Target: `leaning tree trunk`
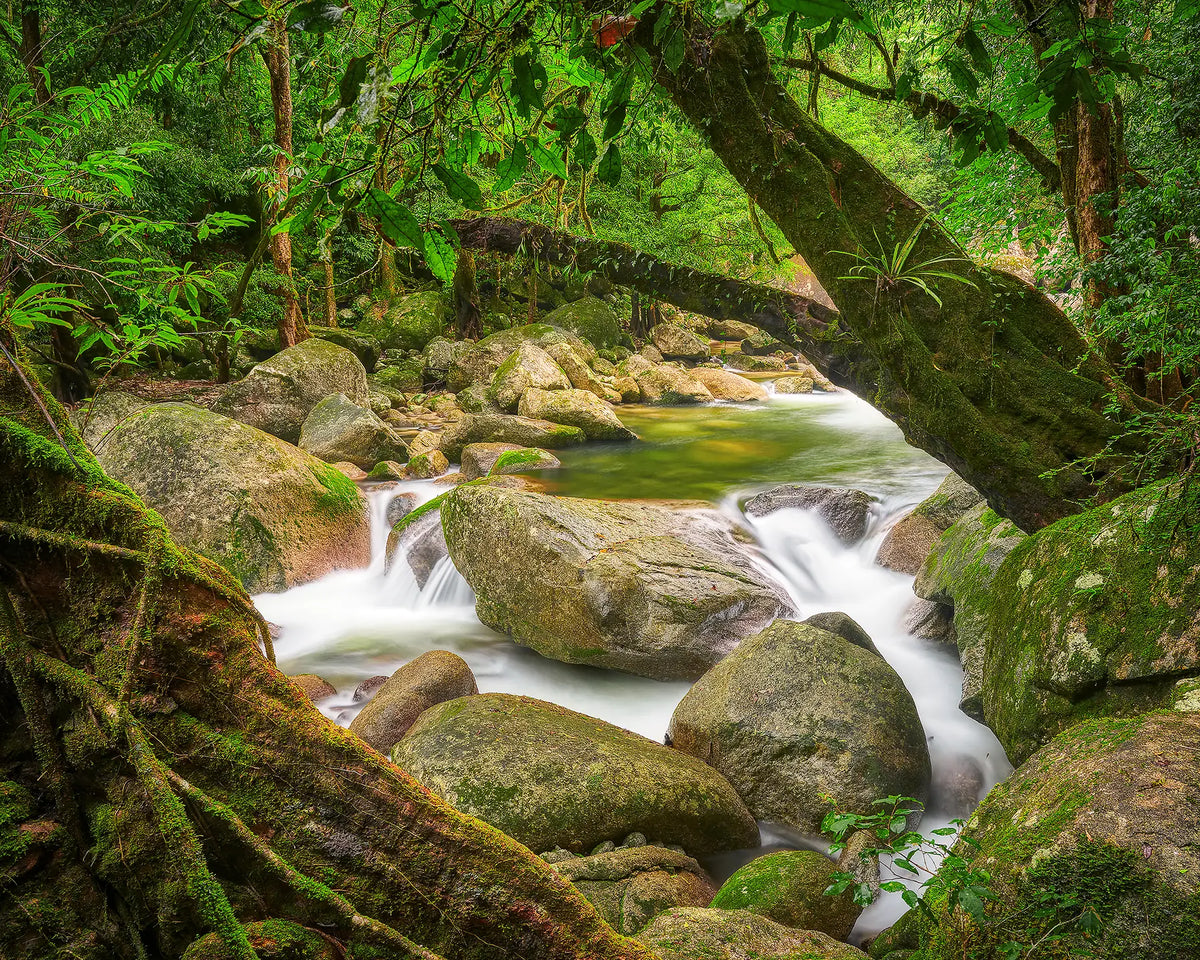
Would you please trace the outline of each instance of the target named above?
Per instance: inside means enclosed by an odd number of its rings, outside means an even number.
[[[288,921],[329,949],[320,956],[452,957],[457,958],[640,958],[648,954],[611,931],[578,893],[530,852],[496,830],[454,811],[353,735],[329,722],[260,651],[270,634],[242,588],[223,568],[173,544],[160,518],[100,470],[54,400],[0,357],[0,887],[0,957],[105,960],[188,956],[188,960],[253,957],[254,932],[260,920]],[[0,329],[0,344],[16,354],[11,331]]]
[[[1139,451],[1131,440],[1121,438],[1120,418],[1138,411],[1139,403],[1052,302],[1013,275],[972,265],[961,247],[912,200],[853,149],[812,120],[773,74],[762,35],[740,19],[714,32],[691,20],[684,61],[675,73],[666,66],[653,38],[654,15],[648,13],[630,37],[651,53],[657,78],[732,174],[793,244],[837,305],[849,338],[830,330],[829,351],[867,352],[880,375],[870,400],[901,427],[910,442],[932,453],[978,487],[994,508],[1029,532],[1072,512],[1112,480],[1103,453],[1110,442],[1131,455]],[[940,257],[956,258],[947,268],[972,284],[944,282],[925,274],[943,305],[907,281],[922,274],[916,265]],[[916,232],[920,233],[905,267],[896,271],[881,264],[884,253]],[[877,260],[880,269],[854,277],[852,253]],[[1114,397],[1118,410],[1115,420],[1105,412]],[[1080,460],[1102,457],[1085,467]]]

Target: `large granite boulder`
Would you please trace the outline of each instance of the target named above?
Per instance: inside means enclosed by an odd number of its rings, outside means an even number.
[[[748,372],[780,372],[787,369],[787,363],[782,357],[770,356],[753,356],[739,351],[723,356],[724,363],[731,368]]]
[[[309,328],[311,336],[342,346],[356,355],[369,375],[374,370],[382,349],[381,343],[373,337],[362,333],[335,327],[326,327],[314,325]]]
[[[430,341],[424,349],[422,356],[424,380],[430,383],[444,383],[453,364],[470,354],[474,347],[473,343],[466,341],[454,341],[439,336]]]
[[[768,399],[769,395],[765,388],[755,382],[730,371],[715,367],[697,367],[689,371],[690,375],[706,387],[714,399],[732,402],[762,402]]]
[[[459,462],[465,445],[483,442],[515,444],[519,446],[555,449],[576,445],[585,441],[585,433],[578,427],[525,417],[499,413],[484,412],[466,415],[443,432],[440,439],[440,449],[452,462]]]
[[[125,422],[139,411],[151,405],[151,402],[132,394],[117,390],[107,390],[99,393],[70,414],[70,420],[89,448],[95,453],[101,448],[114,428]]]
[[[877,555],[877,562],[882,566],[911,575],[917,574],[931,551],[943,533],[969,510],[983,502],[983,496],[956,474],[951,472],[933,493],[893,526],[886,535]]]
[[[1131,715],[1176,702],[1179,682],[1200,673],[1200,502],[1200,483],[1163,481],[1051,525],[1023,540],[1003,562],[988,593],[983,682],[984,715],[1014,762],[1019,762],[1064,728],[1089,717]],[[1189,690],[1197,682],[1182,681]]]
[[[249,592],[276,591],[315,579],[335,569],[365,567],[370,561],[370,534],[366,502],[352,482],[332,467],[290,444],[240,422],[186,403],[152,404],[115,426],[96,456],[109,475],[126,484],[164,517],[175,540],[219,563],[240,579]]]
[[[597,367],[601,365],[612,369],[611,373],[603,374],[593,367],[568,343],[549,344],[547,352],[565,373],[572,387],[591,392],[602,400],[612,403],[620,403],[624,399],[614,375],[615,371],[608,362],[598,358],[594,361]]]
[[[794,929],[749,911],[683,907],[665,911],[650,922],[635,938],[662,960],[807,960],[865,960],[866,954],[821,932]]]
[[[605,722],[542,701],[505,694],[481,694],[433,706],[422,714],[393,750],[392,760],[458,810],[478,817],[534,850],[560,847],[581,852],[605,841],[616,842],[635,831],[698,854],[757,845],[758,825],[727,782],[704,763]]]
[[[659,351],[665,359],[701,360],[709,357],[709,346],[707,341],[703,340],[690,330],[676,323],[663,322],[656,325],[649,331],[649,340]]]
[[[443,295],[435,290],[399,296],[389,304],[378,304],[368,310],[359,322],[356,332],[375,338],[385,349],[422,350],[433,340],[443,334],[449,314],[448,306]]]
[[[658,679],[696,678],[743,640],[791,608],[782,587],[766,578],[743,534],[717,511],[693,502],[596,501],[477,486],[456,489],[442,505],[443,528],[453,562],[477,594],[476,612],[483,622],[552,659],[620,669]]]
[[[810,485],[785,484],[755,495],[745,503],[743,509],[748,516],[758,518],[781,509],[800,509],[812,511],[824,519],[844,543],[853,544],[865,535],[874,498],[861,490]]]
[[[600,349],[610,349],[628,342],[628,337],[622,329],[620,319],[604,302],[594,297],[588,296],[573,302],[562,305],[545,316],[545,323],[558,326]]]
[[[637,385],[641,402],[656,405],[677,405],[712,402],[714,396],[702,383],[677,366],[655,363],[639,355],[633,355],[621,362],[617,368],[620,375],[630,377]]]
[[[589,391],[576,389],[545,390],[531,387],[525,391],[520,400],[519,413],[522,417],[537,419],[578,427],[589,440],[626,440],[637,439],[636,435],[623,424],[609,405]]]
[[[215,412],[250,425],[292,443],[298,442],[303,423],[315,405],[329,395],[341,393],[358,406],[370,406],[365,368],[356,356],[345,348],[319,338],[311,338],[284,350],[257,365],[242,379],[227,386],[213,406]]]
[[[759,329],[751,324],[731,319],[712,319],[707,322],[705,331],[709,337],[715,340],[728,342],[741,340],[755,336],[759,333]]]
[[[832,800],[842,810],[866,813],[876,799],[899,794],[923,800],[929,790],[930,764],[925,735],[913,701],[898,675],[881,657],[837,635],[807,624],[781,620],[747,640],[691,687],[672,715],[667,737],[673,747],[708,762],[731,782],[757,818],[780,822],[816,834]]]
[[[528,342],[549,353],[557,344],[566,344],[589,364],[598,355],[594,347],[570,332],[548,323],[537,323],[516,327],[493,334],[481,340],[468,351],[454,356],[446,373],[446,383],[450,390],[457,392],[476,384],[490,386],[497,371],[522,344]]]
[[[461,474],[468,481],[489,475],[503,456],[505,460],[496,471],[499,475],[526,473],[533,470],[554,469],[561,467],[561,462],[547,451],[503,443],[473,443],[464,447],[461,456]]]
[[[571,384],[565,372],[548,353],[531,341],[525,341],[520,344],[498,368],[493,379],[489,396],[500,409],[510,413],[515,412],[522,397],[530,388],[537,388],[546,391],[570,389]]]
[[[301,448],[328,463],[348,462],[368,471],[382,461],[404,462],[408,457],[407,449],[402,439],[372,411],[352,403],[344,394],[338,393],[325,398],[315,406],[303,423],[299,444]]]

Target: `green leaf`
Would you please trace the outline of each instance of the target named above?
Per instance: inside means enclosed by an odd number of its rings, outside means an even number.
[[[532,156],[534,160],[546,173],[564,180],[567,178],[567,170],[564,158],[559,152],[548,147],[539,141],[531,139],[530,143]]]
[[[993,113],[988,118],[983,127],[983,134],[985,142],[990,150],[998,152],[1004,151],[1008,145],[1008,128],[1001,117]]]
[[[452,198],[458,200],[466,207],[470,209],[479,209],[482,204],[482,195],[480,186],[471,178],[461,171],[451,169],[440,163],[435,163],[432,168],[434,173],[443,184]]]
[[[293,7],[287,18],[287,28],[318,34],[328,32],[338,25],[350,9],[349,3],[343,4],[328,0],[311,0]]]
[[[371,186],[358,206],[363,212],[378,219],[385,237],[397,245],[422,249],[424,244],[422,227],[408,208],[377,187]]]
[[[958,904],[979,924],[984,924],[986,917],[983,901],[971,886],[960,891],[957,898]]]
[[[978,80],[963,59],[954,55],[945,59],[943,63],[952,82],[962,91],[970,96],[974,96],[978,90]]]
[[[432,229],[424,235],[424,255],[426,263],[435,277],[445,283],[452,281],[456,263],[456,253],[453,246],[441,232]]]
[[[616,143],[610,143],[607,148],[597,168],[597,178],[602,182],[612,185],[619,183],[621,172],[621,157],[619,148]]]
[[[514,145],[512,151],[500,161],[497,167],[498,178],[492,189],[496,192],[502,192],[509,189],[524,172],[528,164],[528,153],[524,141],[517,140]]]
[[[991,76],[994,71],[994,64],[990,54],[982,40],[972,27],[963,32],[959,41],[968,54],[978,70],[986,76]]]
[[[665,65],[672,74],[677,73],[684,59],[686,52],[686,36],[682,26],[678,26],[670,35],[663,47],[663,57]]]
[[[669,4],[665,4],[655,23],[652,36],[655,45],[662,46],[667,35],[668,29],[674,21],[674,8]]]
[[[575,164],[585,171],[590,170],[598,155],[598,148],[595,140],[585,127],[580,133],[576,141],[573,155]]]
[[[555,107],[552,117],[552,121],[558,138],[562,143],[569,143],[579,129],[586,125],[588,119],[586,114],[576,106],[564,106],[560,104]]]
[[[339,98],[336,109],[345,109],[351,106],[357,101],[361,88],[367,77],[371,56],[354,57],[350,60],[339,83]]]
[[[898,101],[905,101],[915,87],[918,79],[918,75],[916,71],[910,67],[906,67],[897,75],[895,96]]]
[[[768,6],[772,14],[780,15],[795,13],[804,21],[802,25],[811,28],[822,26],[838,18],[848,20],[861,30],[872,34],[877,31],[868,14],[859,11],[849,0],[768,0]]]
[[[606,117],[602,135],[604,141],[611,140],[619,134],[625,123],[627,106],[625,102],[615,104]]]
[[[530,52],[513,56],[512,66],[513,77],[509,88],[515,97],[517,113],[523,119],[530,120],[530,112],[533,107],[544,109],[543,94],[548,81],[546,69]]]

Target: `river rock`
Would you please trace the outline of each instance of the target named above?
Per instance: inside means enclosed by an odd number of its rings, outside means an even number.
[[[811,379],[815,389],[824,392],[835,392],[839,389],[806,358],[800,356],[797,371],[799,376]]]
[[[667,909],[682,906],[706,907],[716,892],[710,878],[694,859],[684,854],[657,846],[645,845],[643,836],[640,846],[620,848],[586,857],[564,857],[553,864],[554,871],[572,883],[614,929],[627,936],[635,935],[655,916]]]
[[[367,311],[358,324],[357,332],[373,337],[386,349],[422,350],[433,340],[444,333],[449,312],[445,297],[437,290],[409,294],[397,297],[389,303],[377,304]]]
[[[659,502],[589,500],[473,486],[456,489],[442,505],[443,526],[454,564],[477,593],[476,611],[481,620],[549,658],[625,670],[658,679],[696,678],[739,643],[791,607],[784,591],[763,574],[738,528],[708,506],[680,501],[677,509]]]
[[[424,386],[424,360],[419,356],[399,359],[380,366],[374,374],[367,379],[372,388],[389,391],[389,397],[398,393],[402,394],[420,392]]]
[[[465,661],[453,652],[437,650],[427,652],[399,668],[375,694],[350,725],[350,730],[379,752],[386,754],[404,735],[422,712],[435,704],[478,693],[475,677]]]
[[[911,575],[918,573],[926,558],[943,533],[969,510],[983,502],[983,497],[971,486],[955,474],[950,473],[935,492],[894,525],[888,532],[878,552],[877,561],[880,565]]]
[[[380,342],[370,335],[341,328],[314,325],[308,328],[312,336],[338,345],[354,353],[363,365],[368,374],[374,370],[382,349]]]
[[[256,366],[243,379],[227,386],[212,408],[215,412],[245,423],[292,443],[298,442],[302,425],[314,407],[327,396],[341,392],[352,404],[365,407],[370,403],[365,368],[355,355],[341,346],[316,338],[311,338],[284,350]]]
[[[370,534],[366,502],[352,481],[303,450],[243,423],[185,403],[152,404],[116,427],[96,455],[108,475],[126,484],[165,519],[175,540],[219,563],[241,580],[248,592],[278,591],[319,578],[334,569],[365,567],[370,560]]]
[[[1061,937],[1054,944],[1055,956],[1087,956],[1105,960],[1150,960],[1194,956],[1200,937],[1200,849],[1195,842],[1200,830],[1200,714],[1156,712],[1134,718],[1085,721],[1061,734],[994,788],[969,821],[963,834],[978,846],[960,844],[958,852],[991,875],[987,885],[997,897],[995,916],[1021,917],[1021,942],[1036,943],[1054,927]],[[934,903],[935,923],[926,925],[921,938],[932,957],[962,940],[954,932],[964,917],[947,917],[942,905]],[[974,949],[982,956],[999,955],[1000,944],[1014,935],[1009,924],[970,929]],[[1096,912],[1100,925],[1091,936],[1070,920],[1086,907]]]
[[[711,903],[712,907],[727,910],[745,910],[768,918],[791,928],[820,931],[840,941],[847,939],[862,910],[853,900],[853,891],[848,889],[838,896],[826,896],[823,891],[833,883],[840,866],[814,849],[776,852],[757,858],[736,871],[718,891]]]
[[[714,319],[708,321],[705,329],[708,336],[715,340],[728,342],[737,341],[752,337],[759,333],[759,329],[751,324],[731,319]]]
[[[772,356],[753,356],[738,352],[734,352],[723,357],[725,365],[734,369],[749,372],[777,372],[784,371],[787,366],[786,362],[783,358]]]
[[[376,675],[365,679],[358,684],[352,694],[352,702],[358,703],[370,700],[387,681],[389,677],[381,675]]]
[[[761,517],[780,509],[800,509],[812,511],[824,519],[845,544],[854,544],[865,535],[874,498],[862,491],[850,488],[840,488],[806,485],[785,484],[751,497],[742,507],[749,517]]]
[[[793,349],[764,330],[756,330],[753,334],[741,341],[740,345],[742,354],[753,356],[765,356],[781,351],[789,354],[793,353]]]
[[[70,414],[70,420],[92,453],[97,453],[112,431],[139,411],[151,405],[149,401],[135,395],[116,390],[107,390],[97,394]]]
[[[462,453],[462,476],[468,481],[489,475],[502,456],[507,453],[515,454],[497,471],[499,475],[524,473],[533,470],[554,469],[561,466],[561,462],[547,451],[513,444],[495,443],[478,443],[466,445]]]
[[[438,448],[430,451],[411,456],[404,468],[404,477],[410,479],[430,479],[442,476],[449,470],[449,460]]]
[[[558,847],[585,851],[604,841],[616,841],[635,831],[681,846],[694,854],[758,845],[758,825],[726,781],[703,763],[625,730],[550,703],[506,694],[483,694],[439,704],[424,711],[393,751],[392,759],[425,786],[463,812],[479,817],[534,850]]]
[[[474,344],[468,341],[454,341],[438,336],[429,342],[423,352],[423,378],[430,383],[444,383],[450,368],[457,361],[468,355],[474,349]]]
[[[764,960],[771,957],[780,960],[865,960],[866,954],[821,932],[794,929],[749,911],[680,907],[660,913],[634,938],[663,960]]]
[[[665,359],[700,360],[709,357],[709,344],[690,330],[676,323],[663,322],[656,325],[649,331],[650,342],[656,347]]]
[[[928,556],[914,583],[914,591],[918,597],[945,605],[952,613],[953,625],[964,675],[960,709],[979,721],[983,719],[983,693],[984,659],[993,581],[1003,561],[1027,537],[1021,530],[980,503],[969,510],[944,533]]]
[[[759,384],[724,369],[711,367],[697,367],[689,371],[690,375],[706,387],[714,399],[732,402],[756,402],[766,401],[769,396],[766,390]]]
[[[639,355],[633,355],[617,365],[620,375],[631,377],[638,386],[640,400],[646,404],[671,405],[712,402],[713,396],[705,386],[680,368],[667,364],[656,364]]]
[[[586,296],[579,300],[560,306],[546,315],[544,319],[545,323],[557,326],[581,338],[599,349],[609,349],[628,343],[628,337],[622,329],[620,319],[604,302],[594,297]]]
[[[390,570],[393,564],[402,557],[412,571],[418,587],[423,589],[437,563],[449,554],[438,509],[435,507],[427,512],[419,514],[394,527],[389,534],[386,547],[385,570]]]
[[[842,810],[866,813],[875,799],[899,794],[923,800],[929,791],[930,763],[924,732],[912,698],[893,669],[881,657],[828,632],[806,624],[780,620],[747,640],[691,687],[672,715],[667,737],[674,748],[703,759],[728,778],[757,818],[778,821],[809,833],[818,833],[831,798]]]
[[[520,416],[578,427],[589,440],[628,440],[637,439],[636,434],[624,426],[608,404],[589,391],[576,389],[556,390],[545,390],[530,386],[521,397],[519,412]]]
[[[568,343],[549,344],[547,352],[565,373],[572,387],[591,392],[600,399],[612,403],[621,403],[624,395],[616,388],[614,376],[616,369],[601,358],[596,358],[597,369],[593,369]],[[598,364],[604,364],[614,372],[602,377]]]
[[[522,397],[531,388],[537,388],[545,391],[569,389],[572,385],[563,370],[549,354],[531,341],[521,343],[496,371],[492,382],[491,397],[498,407],[507,412],[515,412]]]
[[[392,460],[402,462],[408,458],[407,449],[402,439],[374,413],[351,402],[344,394],[338,393],[325,398],[316,405],[305,420],[301,430],[299,447],[328,462],[349,462],[368,471],[381,461]]]
[[[393,526],[418,507],[418,498],[415,492],[404,492],[397,494],[388,502],[385,513],[385,520],[389,527]]]
[[[582,443],[585,439],[584,432],[577,427],[514,415],[484,412],[465,416],[443,432],[440,441],[441,450],[453,462],[460,462],[463,448],[469,444],[483,442],[511,443],[518,446],[557,449]]]
[[[1174,703],[1178,679],[1200,673],[1200,539],[1195,534],[1200,521],[1200,483],[1165,481],[1127,494],[1107,504],[1057,522],[1024,539],[1003,561],[988,593],[983,680],[984,715],[1014,762],[1019,762],[1060,731],[1079,720],[1094,716],[1125,716]]]
[[[546,352],[554,345],[565,343],[589,363],[597,356],[596,349],[570,332],[548,323],[525,325],[496,333],[481,340],[465,353],[452,359],[446,374],[446,383],[450,390],[458,392],[472,385],[479,384],[490,387],[497,371],[523,343],[531,343]]]
[[[789,376],[780,378],[774,381],[775,391],[778,395],[812,394],[814,387],[814,382],[811,378],[802,376]]]
[[[854,620],[846,613],[837,611],[819,613],[805,619],[803,623],[836,635],[861,648],[878,656],[882,656],[869,634]]]
[[[300,674],[288,678],[298,685],[309,700],[315,703],[326,698],[336,695],[337,691],[328,681],[314,674]]]

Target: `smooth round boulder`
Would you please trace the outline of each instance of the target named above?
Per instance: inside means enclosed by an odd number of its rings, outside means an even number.
[[[312,674],[299,674],[289,678],[300,687],[309,700],[315,703],[326,698],[333,696],[337,693],[336,688],[319,676]]]
[[[438,448],[412,457],[404,467],[404,477],[412,479],[430,479],[444,475],[449,469],[449,460]]]
[[[438,703],[478,693],[476,680],[470,668],[462,658],[452,652],[436,650],[427,652],[399,668],[378,690],[350,725],[350,730],[380,753],[387,754],[404,735],[423,711]]]
[[[731,402],[762,402],[768,399],[769,395],[765,388],[755,382],[730,371],[717,367],[696,367],[688,372],[691,376],[705,386],[716,400]]]
[[[748,636],[791,608],[784,589],[765,575],[758,558],[740,530],[707,504],[587,500],[465,484],[450,494],[441,507],[443,530],[454,564],[475,591],[477,616],[485,623],[552,659],[619,669],[658,679],[695,679]]]
[[[453,462],[460,462],[464,446],[481,442],[509,443],[524,447],[557,449],[583,443],[586,437],[580,428],[538,419],[499,413],[484,412],[466,415],[444,431],[440,438],[440,449]]]
[[[636,435],[623,424],[608,404],[589,391],[576,389],[545,390],[531,387],[520,397],[519,414],[524,417],[549,421],[580,428],[589,440],[626,440],[637,439]]]
[[[501,458],[505,456],[505,462],[496,472],[501,475],[524,473],[532,470],[555,469],[561,466],[561,462],[547,451],[506,443],[473,443],[464,447],[461,456],[461,475],[468,481],[489,475]]]
[[[874,498],[861,490],[810,485],[784,484],[753,496],[743,506],[745,513],[753,518],[761,517],[781,509],[800,509],[812,511],[825,520],[843,542],[849,545],[858,542],[865,534]]]
[[[620,403],[623,399],[622,393],[618,390],[614,376],[616,369],[599,357],[594,360],[597,365],[595,369],[566,342],[548,345],[547,354],[552,357],[566,375],[572,387],[591,392],[602,400],[612,403]],[[598,366],[602,364],[611,372],[603,373]]]
[[[545,391],[561,391],[571,387],[571,383],[564,371],[548,353],[532,341],[523,341],[498,368],[493,378],[489,396],[500,409],[510,413],[516,412],[524,394],[532,387]]]
[[[404,462],[408,457],[407,448],[402,439],[373,412],[351,402],[344,394],[338,393],[325,398],[315,405],[302,426],[299,447],[329,463],[348,462],[368,471],[381,461]]]
[[[616,842],[635,831],[679,845],[694,854],[758,845],[757,823],[722,776],[701,762],[610,724],[544,701],[506,694],[482,694],[435,705],[423,713],[391,752],[393,761],[457,809],[481,819],[536,851],[557,847],[587,851],[603,841]]]
[[[375,369],[381,350],[381,344],[372,336],[338,327],[327,327],[314,325],[309,328],[311,336],[332,342],[349,350],[358,357],[368,374]]]
[[[594,297],[587,296],[576,301],[562,305],[545,316],[545,322],[563,328],[599,349],[610,349],[628,342],[628,337],[622,329],[620,319],[604,302]]]
[[[653,405],[679,405],[712,402],[713,396],[707,388],[687,372],[673,365],[653,362],[640,355],[634,355],[619,363],[618,370],[621,375],[630,377],[637,384],[641,402]]]
[[[665,359],[700,360],[709,357],[709,346],[707,341],[703,340],[690,330],[676,323],[663,322],[656,325],[649,331],[649,340],[659,351]]]
[[[813,392],[814,382],[811,378],[804,376],[781,377],[774,382],[775,393],[779,395],[788,395],[809,394]]]
[[[446,373],[446,383],[450,390],[458,392],[472,385],[490,386],[497,371],[524,342],[529,342],[548,352],[557,344],[566,344],[589,364],[597,355],[595,347],[566,330],[548,323],[537,323],[516,327],[493,334],[473,345],[465,352],[455,354]]]
[[[706,323],[705,331],[709,337],[715,340],[729,342],[738,341],[752,337],[759,333],[759,329],[753,325],[740,321],[729,319],[711,319]]]
[[[444,332],[449,312],[445,297],[439,291],[428,291],[399,296],[390,303],[376,304],[364,314],[357,327],[357,333],[375,338],[385,349],[422,350],[434,339]]]
[[[936,491],[895,524],[888,532],[880,546],[876,559],[881,566],[915,576],[943,533],[969,510],[983,502],[983,497],[971,486],[955,474],[950,473]]]
[[[776,852],[757,858],[736,871],[718,891],[711,902],[710,907],[728,910],[745,910],[771,919],[788,927],[820,931],[840,941],[847,939],[862,910],[853,900],[851,888],[836,896],[826,896],[823,891],[834,882],[834,876],[839,870],[839,865],[814,849]]]
[[[113,429],[141,410],[151,405],[151,402],[132,394],[117,390],[104,390],[85,402],[70,414],[70,420],[88,447],[95,453],[106,441]]]
[[[662,912],[634,938],[663,960],[764,960],[771,957],[780,960],[866,960],[866,954],[821,932],[795,929],[749,911],[682,907]]]
[[[370,403],[365,367],[351,351],[325,340],[310,338],[280,352],[252,368],[244,378],[226,387],[212,408],[215,412],[250,425],[292,443],[298,442],[302,425],[313,408],[325,397],[338,393],[344,394],[351,403],[365,407]]]
[[[775,372],[784,371],[787,367],[786,361],[782,357],[768,356],[753,356],[739,352],[735,352],[722,357],[725,365],[736,370],[741,370],[747,372]]]
[[[240,579],[249,593],[283,590],[316,579],[333,570],[364,567],[370,562],[370,532],[366,501],[353,482],[329,465],[278,438],[205,409],[180,403],[151,404],[115,427],[96,455],[108,475],[126,484],[165,519],[175,540],[219,563]]]
[[[746,355],[763,356],[774,354],[779,351],[792,354],[793,349],[764,330],[756,329],[754,333],[741,341],[740,345],[742,353]]]
[[[930,761],[923,728],[912,698],[897,674],[881,657],[836,635],[808,624],[779,620],[759,634],[748,639],[696,683],[677,706],[667,731],[671,747],[705,760],[728,779],[757,818],[783,823],[805,832],[817,833],[832,801],[842,811],[867,813],[876,799],[898,794],[924,800],[929,793]]]

